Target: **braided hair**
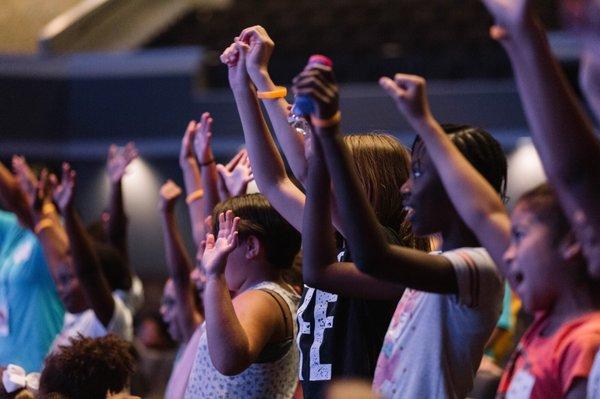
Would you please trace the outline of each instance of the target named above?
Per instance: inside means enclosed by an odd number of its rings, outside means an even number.
[[[483,129],[467,125],[453,124],[443,124],[442,127],[453,143],[459,150],[462,154],[499,194],[505,200],[507,176],[507,162],[506,157],[498,141],[489,133]],[[420,136],[416,136],[412,146],[413,153],[415,148],[421,141]]]

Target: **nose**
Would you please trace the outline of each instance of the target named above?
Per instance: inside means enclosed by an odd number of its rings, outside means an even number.
[[[159,312],[161,316],[163,319],[164,320],[167,313],[167,310],[165,305],[161,305],[159,308]]]
[[[503,261],[508,268],[510,268],[513,263],[515,256],[515,247],[514,243],[511,243],[507,249],[505,251],[503,255]]]
[[[412,190],[412,179],[410,178],[409,177],[401,187],[400,190],[402,198],[402,199],[404,203],[410,198]]]

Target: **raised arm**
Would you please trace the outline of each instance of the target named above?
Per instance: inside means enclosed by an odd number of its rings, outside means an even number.
[[[296,130],[288,123],[289,105],[284,97],[273,99],[267,99],[263,102],[278,141],[292,171],[295,177],[301,182],[305,182],[307,170],[307,163],[304,151],[303,136],[298,134]],[[274,48],[274,43],[263,27],[257,25],[244,29],[240,35],[240,40],[249,45],[248,53],[245,62],[248,73],[258,91],[271,91],[277,88],[270,76],[268,69],[268,64]]]
[[[450,262],[443,257],[429,255],[417,250],[386,244],[386,239],[355,173],[349,152],[339,131],[338,92],[331,69],[324,66],[316,66],[302,72],[294,81],[294,93],[311,96],[317,110],[314,116],[318,119],[313,122],[313,129],[322,145],[336,200],[337,210],[356,265],[366,273],[420,290],[443,293],[457,293],[456,278]]]
[[[538,19],[532,9],[533,0],[483,0],[486,6],[495,19],[495,24],[491,29],[492,38],[500,41],[509,55],[535,146],[539,153],[546,173],[550,182],[556,189],[561,203],[574,225],[586,251],[585,243],[594,240],[587,237],[585,230],[590,228],[595,231],[591,236],[600,237],[600,203],[598,199],[598,188],[600,184],[600,142],[594,132],[591,122],[584,112],[558,63],[553,57],[544,32]]]
[[[238,41],[226,49],[220,58],[228,67],[229,82],[233,92],[244,133],[245,141],[258,188],[267,198],[276,210],[292,225],[300,232],[302,225],[302,212],[304,205],[305,196],[294,184],[287,175],[284,164],[266,124],[259,106],[255,90],[246,71],[245,58],[250,46]]]
[[[107,234],[109,242],[113,247],[117,249],[125,261],[125,265],[129,265],[129,255],[127,245],[127,218],[124,205],[122,182],[129,164],[138,157],[138,152],[133,142],[129,142],[125,147],[120,148],[113,144],[109,148],[107,160],[107,170],[110,182],[109,213]],[[131,279],[131,270],[127,271]]]
[[[226,197],[220,199],[223,201],[232,196],[237,196],[245,194],[249,183],[254,179],[249,157],[246,150],[242,148],[226,165],[218,164],[217,166],[217,170],[219,174],[219,180],[224,188],[220,189],[226,193]]]
[[[15,213],[22,224],[29,228],[33,228],[33,218],[30,212],[26,196],[20,188],[18,182],[9,170],[0,162],[0,205],[7,211]]]
[[[49,175],[45,169],[41,172],[39,182],[36,177],[37,188],[32,201],[32,214],[34,219],[35,225],[34,231],[38,238],[42,247],[51,275],[56,280],[59,267],[70,261],[69,256],[69,244],[67,235],[58,214],[56,208],[52,202],[52,188],[56,186],[56,175]]]
[[[206,217],[211,215],[214,207],[220,200],[217,185],[217,181],[219,177],[214,156],[211,145],[212,129],[213,120],[209,113],[204,112],[200,121],[196,126],[193,138],[194,153],[197,158],[198,164],[200,171],[204,193],[201,203],[203,215],[201,221],[204,226],[203,222]],[[203,231],[202,238],[203,240],[206,231]]]
[[[426,81],[421,77],[412,75],[396,74],[393,80],[389,78],[381,78],[380,84],[394,100],[398,108],[421,138],[449,197],[460,216],[490,253],[495,262],[502,269],[504,264],[503,255],[509,244],[511,225],[508,213],[499,195],[485,179],[458,150],[431,113],[426,96]]]
[[[159,211],[161,216],[166,258],[169,275],[173,282],[175,288],[178,311],[176,312],[177,316],[177,322],[181,330],[184,334],[184,341],[187,342],[191,337],[195,330],[202,320],[195,308],[194,293],[190,277],[193,266],[190,258],[187,253],[177,226],[175,214],[175,206],[176,202],[181,195],[181,188],[169,179],[160,189]]]
[[[51,180],[56,180],[56,175],[49,175],[45,168],[40,174],[44,181],[41,182],[31,168],[24,157],[15,155],[12,159],[12,166],[17,182],[26,198],[36,225],[42,217],[48,219],[56,224],[61,226],[55,233],[62,235],[61,241],[68,242],[63,226],[56,208],[52,203],[51,198],[45,198],[52,194],[48,192],[52,184]],[[40,195],[44,195],[43,200],[40,200]]]
[[[309,135],[307,141],[310,150],[308,156],[308,172],[306,184],[307,196],[304,214],[302,241],[303,254],[302,275],[304,282],[309,286],[348,297],[377,300],[399,300],[405,290],[403,286],[377,279],[360,271],[353,262],[337,262],[333,226],[331,222],[331,206],[330,181],[321,146],[319,140],[311,140]]]
[[[187,193],[186,200],[191,222],[193,237],[195,243],[198,247],[206,235],[204,220],[212,214],[212,210],[220,198],[217,182],[218,176],[214,157],[211,145],[212,134],[211,129],[213,120],[208,112],[202,114],[200,122],[190,121],[183,138],[179,158],[180,165],[183,175],[185,188]]]
[[[102,324],[107,327],[112,319],[115,306],[110,287],[102,271],[101,266],[92,245],[91,240],[74,206],[74,192],[76,184],[76,176],[69,164],[64,163],[61,182],[54,192],[54,199],[59,207],[64,218],[67,233],[71,247],[71,251],[76,274],[81,285],[87,302]]]
[[[225,277],[225,270],[228,256],[237,247],[237,226],[239,219],[234,217],[230,210],[227,214],[219,214],[219,232],[216,238],[211,234],[207,234],[206,245],[202,259],[207,279],[204,294],[204,301],[208,347],[209,353],[213,365],[221,374],[232,375],[238,374],[255,362],[263,348],[272,336],[273,332],[280,320],[280,312],[274,311],[275,301],[266,293],[259,290],[250,290],[240,294],[232,301]]]

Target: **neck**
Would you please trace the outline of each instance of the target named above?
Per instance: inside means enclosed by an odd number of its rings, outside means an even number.
[[[442,231],[442,237],[443,241],[442,246],[442,251],[447,251],[463,247],[479,247],[480,243],[479,242],[473,233],[461,220],[458,215],[454,222]]]
[[[264,262],[256,262],[248,266],[249,271],[245,279],[238,290],[236,290],[236,295],[241,293],[245,291],[255,285],[267,281],[282,282],[281,271],[273,266]]]
[[[597,310],[591,290],[585,283],[578,285],[573,285],[569,288],[563,289],[553,306],[548,317],[549,325],[544,329],[544,334],[551,334],[557,330],[564,323],[582,316],[587,313]]]

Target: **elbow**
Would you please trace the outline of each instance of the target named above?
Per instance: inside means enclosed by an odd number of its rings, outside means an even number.
[[[309,269],[305,267],[303,268],[302,277],[303,283],[309,286],[314,288],[321,289],[322,281],[323,283],[322,273],[321,273],[317,271],[310,271],[306,269]]]
[[[359,270],[363,272],[368,274],[373,275],[378,268],[374,265],[383,265],[380,267],[385,267],[384,265],[387,263],[385,259],[385,252],[375,251],[367,251],[363,252],[359,251],[353,254],[353,261],[356,265]]]
[[[250,366],[250,362],[246,361],[245,357],[239,356],[241,357],[230,357],[226,359],[211,359],[214,367],[221,374],[227,376],[234,376],[239,374],[246,370]]]

